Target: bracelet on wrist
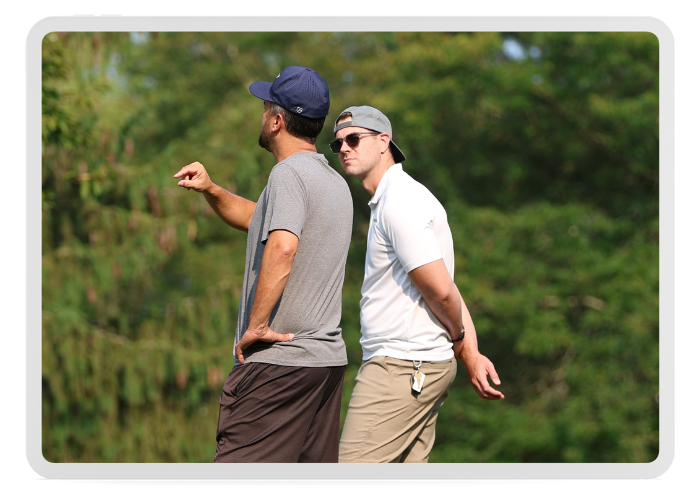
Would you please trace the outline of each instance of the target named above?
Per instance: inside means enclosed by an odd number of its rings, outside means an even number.
[[[451,343],[455,343],[461,340],[465,337],[465,330],[463,325],[462,328],[460,335],[455,339],[451,339]]]

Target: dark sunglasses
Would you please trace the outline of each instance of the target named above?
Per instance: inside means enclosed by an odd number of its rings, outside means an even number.
[[[329,144],[330,149],[334,154],[338,154],[342,146],[343,142],[346,142],[350,148],[356,148],[359,144],[362,135],[368,134],[371,135],[378,135],[380,132],[357,132],[349,134],[344,138],[338,138],[333,141]]]

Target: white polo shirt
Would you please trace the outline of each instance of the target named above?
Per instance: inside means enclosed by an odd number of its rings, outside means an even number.
[[[404,172],[401,164],[395,164],[386,171],[369,203],[371,214],[368,236],[364,279],[360,304],[363,360],[376,356],[388,356],[405,360],[438,361],[452,359],[453,353],[448,332],[432,313],[408,275],[415,268],[442,259],[450,275],[454,280],[454,254],[452,237],[444,208],[428,189]]]

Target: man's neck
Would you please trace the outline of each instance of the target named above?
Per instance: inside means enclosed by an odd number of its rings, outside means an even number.
[[[292,155],[301,152],[317,152],[315,145],[304,140],[292,136],[288,136],[287,140],[279,141],[273,151],[277,164]]]
[[[388,159],[383,161],[367,176],[363,179],[361,181],[363,188],[369,192],[373,197],[382,179],[386,173],[395,163],[391,158]]]

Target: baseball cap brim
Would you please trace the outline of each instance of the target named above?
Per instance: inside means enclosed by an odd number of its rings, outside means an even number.
[[[275,102],[270,98],[270,89],[272,85],[272,82],[262,81],[256,81],[249,86],[249,91],[256,97],[265,101]]]
[[[396,163],[401,163],[406,160],[406,158],[402,151],[398,148],[395,143],[391,139],[390,144],[393,158]]]

